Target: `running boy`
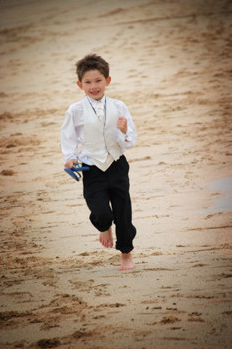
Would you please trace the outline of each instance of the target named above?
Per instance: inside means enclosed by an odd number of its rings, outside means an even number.
[[[109,65],[102,57],[92,54],[86,56],[75,64],[78,79],[77,86],[85,92],[85,98],[71,105],[67,110],[61,132],[61,143],[64,156],[65,167],[71,168],[75,167],[74,163],[81,162],[83,166],[89,166],[90,170],[83,173],[83,191],[85,200],[90,211],[90,221],[99,232],[99,239],[102,245],[107,248],[113,247],[112,223],[114,222],[116,235],[116,249],[121,251],[121,265],[119,270],[129,270],[134,268],[131,251],[133,250],[133,240],[136,234],[136,229],[132,223],[131,201],[129,191],[129,165],[124,155],[125,150],[135,145],[136,141],[136,130],[130,114],[124,103],[105,95],[105,88],[110,85]]]

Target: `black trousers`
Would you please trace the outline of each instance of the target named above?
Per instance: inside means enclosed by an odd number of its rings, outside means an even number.
[[[116,228],[116,249],[121,251],[123,253],[128,253],[133,250],[133,240],[136,234],[136,229],[132,223],[132,216],[131,201],[129,191],[129,178],[128,174],[129,170],[129,165],[124,155],[122,155],[119,160],[113,162],[111,166],[104,172],[99,169],[95,166],[90,166],[90,171],[83,172],[83,186],[84,195],[87,205],[91,212],[90,215],[90,220],[94,226],[96,228],[101,232],[107,231],[111,226],[114,221]]]

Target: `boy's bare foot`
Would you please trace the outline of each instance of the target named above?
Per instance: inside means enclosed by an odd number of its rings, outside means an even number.
[[[120,271],[123,270],[130,270],[134,269],[134,265],[132,257],[132,254],[130,253],[122,253],[121,256],[121,265],[119,269]]]
[[[112,248],[113,246],[113,239],[111,226],[107,231],[103,232],[101,232],[100,231],[99,240],[104,247],[108,248]]]

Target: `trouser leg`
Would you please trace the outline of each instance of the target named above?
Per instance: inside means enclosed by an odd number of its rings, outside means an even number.
[[[89,217],[92,224],[101,232],[107,231],[111,226],[112,224],[113,218],[113,214],[110,207],[109,202],[107,191],[102,193],[96,193],[91,199],[87,201],[88,206],[91,212]]]
[[[105,176],[105,173],[101,171],[94,166],[92,166],[89,171],[84,173],[83,177],[84,187],[84,196],[88,207],[91,213],[89,217],[91,222],[95,227],[97,229],[101,232],[107,231],[111,227],[112,223],[114,217],[111,209],[109,200],[108,187]]]
[[[136,234],[136,230],[131,221],[131,202],[129,194],[125,196],[125,193],[116,192],[118,193],[113,195],[111,200],[114,217],[114,222],[116,227],[116,231],[115,229],[117,239],[116,242],[116,249],[120,250],[123,253],[128,253],[133,250],[133,240]]]
[[[120,250],[123,253],[129,253],[133,248],[133,240],[136,234],[136,230],[132,223],[132,213],[131,200],[129,192],[129,176],[128,178],[129,165],[125,157],[123,155],[118,161],[114,163],[114,167],[110,168],[111,173],[109,173],[110,183],[110,199],[114,216],[114,221],[116,228],[116,249]]]
[[[108,189],[108,186],[106,178],[106,173],[101,171],[95,166],[90,166],[90,171],[83,172],[84,195],[87,205],[90,211],[90,215],[89,217],[91,222],[97,230],[102,232],[108,230],[112,224],[113,219],[114,217],[110,205]]]

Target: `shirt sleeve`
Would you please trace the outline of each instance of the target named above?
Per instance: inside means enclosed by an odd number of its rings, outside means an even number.
[[[121,116],[125,117],[127,120],[127,133],[125,134],[119,130],[118,129],[118,134],[117,141],[123,152],[127,149],[134,146],[136,144],[137,138],[136,129],[133,121],[129,111],[125,104],[122,101],[117,107],[117,108]]]
[[[61,129],[61,148],[64,155],[64,163],[71,159],[78,159],[78,139],[74,122],[74,120],[72,112],[68,111],[65,114],[65,119]]]

